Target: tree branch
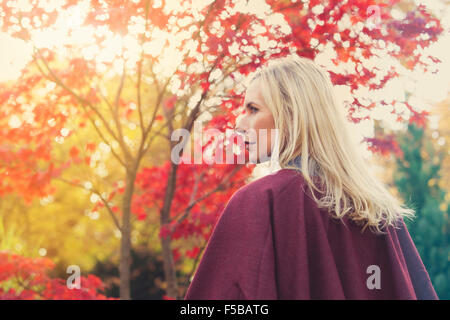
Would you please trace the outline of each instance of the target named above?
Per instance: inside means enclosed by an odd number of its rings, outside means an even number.
[[[145,129],[140,146],[138,154],[139,159],[148,151],[148,147],[150,146],[150,142],[147,146],[147,148],[144,148],[145,142],[152,127],[154,123],[156,116],[158,110],[161,104],[167,86],[170,82],[174,75],[178,72],[179,68],[177,68],[167,80],[165,84],[161,90],[159,87],[158,82],[155,74],[153,71],[153,66],[151,66],[150,69],[151,72],[155,81],[155,83],[158,88],[158,95],[156,105],[149,124]],[[215,4],[217,0],[213,0],[215,1],[209,5],[208,11],[204,19],[199,23],[199,27],[196,33],[192,39],[197,39],[200,34],[201,29],[208,18],[211,11]],[[185,54],[180,65],[184,63],[190,52],[189,49]],[[171,125],[171,123],[168,123],[169,128]],[[171,121],[171,119],[168,120]]]
[[[116,94],[114,105],[114,110],[110,110],[112,111],[113,118],[117,128],[118,132],[118,136],[119,142],[124,149],[124,151],[128,160],[132,160],[132,156],[130,151],[126,145],[123,134],[122,127],[119,117],[118,113],[119,107],[120,98],[124,85],[126,74],[125,60],[124,62],[123,60],[124,66],[123,64],[123,69],[119,85]]]
[[[137,100],[139,117],[139,121],[141,129],[142,135],[142,139],[144,142],[144,124],[142,110],[141,86],[142,78],[142,67],[144,60],[144,52],[143,47],[145,36],[145,34],[148,28],[148,24],[149,10],[150,5],[149,0],[147,0],[145,6],[145,26],[144,31],[141,38],[140,43],[141,50],[140,59],[138,63],[138,67],[137,92]]]
[[[70,181],[60,177],[55,177],[54,179],[58,180],[70,185],[80,188],[84,190],[89,191],[97,195],[102,201],[107,209],[107,210],[114,222],[114,223],[120,232],[122,232],[122,229],[118,220],[108,203],[106,199],[103,198],[103,197],[97,189],[91,188],[93,189],[88,189],[81,185]]]
[[[35,48],[35,52],[39,55],[40,59],[45,66],[50,76],[49,76],[44,71],[44,74],[49,80],[54,82],[70,93],[82,106],[87,106],[97,114],[110,135],[117,141],[118,141],[128,161],[130,160],[130,155],[126,146],[123,141],[119,139],[111,128],[106,120],[97,108],[96,108],[87,100],[82,97],[64,84],[58,77],[50,67],[46,61],[42,56],[37,48]],[[36,64],[37,64],[39,69],[43,71],[39,64],[38,60],[34,54],[33,59]]]
[[[176,225],[180,224],[184,219],[186,219],[190,212],[190,211],[196,204],[210,196],[219,190],[223,189],[226,184],[242,167],[242,165],[237,165],[216,187],[205,194],[194,201],[191,201],[184,211],[184,213],[177,216],[170,220],[171,224],[174,220]]]

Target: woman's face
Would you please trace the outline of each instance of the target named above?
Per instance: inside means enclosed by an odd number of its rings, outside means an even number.
[[[275,127],[273,115],[269,109],[264,103],[260,89],[259,78],[253,81],[252,81],[246,91],[244,103],[244,109],[243,113],[239,115],[236,121],[236,131],[244,135],[245,147],[248,152],[248,160],[252,163],[259,163],[269,160],[272,147],[272,142],[275,138]]]

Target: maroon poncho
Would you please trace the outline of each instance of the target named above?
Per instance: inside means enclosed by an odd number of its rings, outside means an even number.
[[[348,219],[344,218],[345,223],[331,218],[325,209],[319,209],[308,193],[306,184],[300,172],[290,169],[282,169],[275,173],[267,175],[240,188],[229,200],[214,229],[196,273],[184,299],[210,300],[223,299],[388,299],[437,299],[433,285],[402,219],[399,230],[389,226],[387,235],[376,235],[367,228],[362,234],[361,228]]]

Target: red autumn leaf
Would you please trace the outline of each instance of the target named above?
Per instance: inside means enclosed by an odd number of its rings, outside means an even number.
[[[87,152],[91,152],[95,151],[97,145],[95,143],[91,142],[90,142],[86,144],[86,148],[85,146]]]
[[[174,248],[172,251],[174,262],[176,262],[180,259],[181,255],[181,254],[178,248]]]
[[[111,201],[114,197],[116,193],[116,191],[114,191],[110,193],[108,197],[107,201]]]
[[[205,92],[209,89],[210,85],[210,83],[208,82],[203,82],[202,81],[201,86],[203,90],[203,92]]]
[[[175,95],[173,95],[173,96],[166,100],[165,104],[164,104],[167,109],[172,109],[174,107],[177,100],[177,96]]]
[[[72,146],[74,147],[71,147],[70,152],[70,157],[72,158],[76,158],[78,155],[80,151],[79,150],[76,146]]]
[[[197,256],[200,252],[200,248],[199,247],[195,247],[191,250],[189,250],[186,252],[186,256],[193,259],[197,257]]]

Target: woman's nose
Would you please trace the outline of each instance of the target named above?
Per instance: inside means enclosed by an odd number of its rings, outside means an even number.
[[[244,117],[243,115],[239,115],[236,119],[235,131],[240,134],[244,135],[246,131]]]

